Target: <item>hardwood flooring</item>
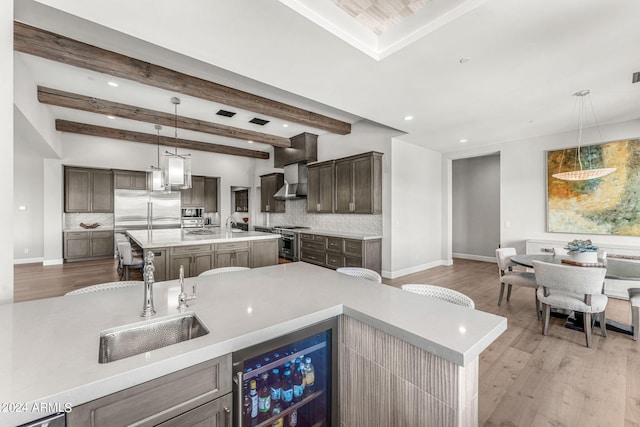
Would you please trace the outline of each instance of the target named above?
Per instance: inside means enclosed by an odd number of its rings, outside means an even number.
[[[476,309],[507,317],[508,328],[480,357],[479,396],[479,426],[586,426],[609,426],[640,427],[640,342],[633,341],[630,336],[610,331],[607,337],[601,337],[599,328],[595,328],[592,348],[586,348],[584,334],[564,327],[564,319],[552,317],[548,335],[541,335],[541,322],[536,319],[533,289],[514,287],[510,302],[503,301],[502,306],[497,306],[499,289],[498,270],[496,264],[456,259],[453,266],[434,268],[392,280],[384,279],[385,284],[398,287],[408,283],[427,283],[456,289],[474,299]],[[115,261],[101,260],[44,267],[38,264],[15,265],[15,302],[60,295],[83,286],[116,280]],[[607,308],[607,317],[625,323],[631,323],[631,313],[628,301],[610,299]]]

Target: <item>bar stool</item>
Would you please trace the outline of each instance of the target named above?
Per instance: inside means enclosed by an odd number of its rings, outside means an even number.
[[[474,301],[469,297],[457,291],[439,286],[422,284],[407,284],[400,286],[403,290],[434,298],[473,309],[475,308]]]

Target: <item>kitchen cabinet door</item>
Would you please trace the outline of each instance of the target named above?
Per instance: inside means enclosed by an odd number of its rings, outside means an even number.
[[[279,173],[270,174],[261,176],[261,212],[281,213],[285,212],[285,200],[278,200],[273,197],[278,190],[284,185],[284,174]]]
[[[106,212],[104,213],[113,212],[114,201],[113,180],[113,175],[111,170],[91,170],[91,212]]]
[[[254,268],[272,265],[276,265],[278,262],[278,239],[273,239],[271,240],[261,240],[253,241],[251,245],[251,258],[250,267]]]
[[[184,274],[185,278],[193,276],[190,273],[192,258],[192,256],[188,256],[172,256],[170,261],[169,276],[169,280],[174,280],[179,278],[179,270],[181,265],[183,266]]]
[[[318,213],[331,213],[334,209],[334,161],[308,165],[308,184],[307,207],[307,212]]]
[[[66,167],[64,172],[65,178],[64,188],[65,192],[65,212],[91,212],[90,185],[91,173],[90,169],[70,168]]]
[[[353,171],[352,162],[348,161],[335,161],[335,213],[350,213],[351,209],[353,182]]]
[[[91,256],[91,248],[89,232],[64,232],[64,242],[63,255],[64,259],[74,259],[87,258]]]
[[[194,255],[189,277],[193,277],[197,276],[203,272],[212,269],[214,264],[214,259],[213,254],[209,253],[205,254]]]
[[[205,181],[204,177],[200,176],[192,176],[192,185],[190,189],[181,190],[181,206],[184,208],[204,208],[205,192]]]
[[[90,231],[91,237],[91,256],[96,257],[114,257],[114,235],[112,231]]]
[[[211,178],[207,177],[204,181],[204,208],[205,212],[213,213],[218,211],[218,178]]]
[[[116,170],[114,173],[114,189],[146,190],[147,186],[147,176],[145,172],[133,171],[120,170]]]
[[[335,213],[353,213],[370,214],[382,212],[382,153],[371,152],[335,161]]]
[[[242,190],[234,192],[235,206],[235,212],[248,212],[248,190]]]

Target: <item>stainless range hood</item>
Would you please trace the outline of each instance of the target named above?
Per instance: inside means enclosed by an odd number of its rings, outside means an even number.
[[[301,162],[299,163],[289,164],[284,167],[284,184],[277,192],[274,196],[275,199],[284,200],[299,198],[303,198],[307,196],[307,168],[306,163]]]

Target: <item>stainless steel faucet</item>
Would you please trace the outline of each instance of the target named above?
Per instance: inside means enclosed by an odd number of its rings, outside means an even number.
[[[149,251],[145,258],[145,263],[143,276],[144,280],[144,302],[143,309],[141,313],[141,317],[150,317],[156,314],[153,303],[153,294],[154,272],[155,268],[153,264],[154,255],[152,251]]]
[[[181,291],[179,295],[179,304],[178,309],[181,310],[188,308],[187,301],[189,300],[196,299],[196,286],[194,283],[192,290],[193,294],[188,297],[184,291],[184,270],[183,265],[180,265],[179,272],[179,280]]]

